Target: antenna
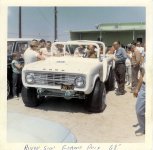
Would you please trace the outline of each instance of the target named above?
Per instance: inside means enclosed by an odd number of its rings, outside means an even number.
[[[57,39],[57,7],[54,7],[54,41],[58,40]]]
[[[22,38],[22,28],[21,24],[22,20],[22,14],[21,5],[19,8],[19,38]]]

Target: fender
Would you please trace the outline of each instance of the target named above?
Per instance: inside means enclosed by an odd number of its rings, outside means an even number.
[[[107,73],[108,67],[108,63],[106,58],[104,58],[103,61],[102,75],[102,82],[105,82],[107,78]]]
[[[109,76],[110,70],[110,69],[114,67],[114,62],[110,59],[112,58],[106,59],[106,57],[103,61],[103,80],[101,81],[106,82]]]
[[[99,74],[96,74],[94,77],[92,82],[93,82],[90,93],[93,91],[95,84],[96,80],[99,78]]]
[[[107,73],[106,82],[108,79],[111,68],[114,68],[110,65],[108,65],[108,69]]]

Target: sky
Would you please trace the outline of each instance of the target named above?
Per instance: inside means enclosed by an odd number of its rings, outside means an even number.
[[[141,22],[145,22],[146,16],[145,7],[57,7],[57,11],[58,11],[57,15],[58,21],[57,19],[58,27],[58,40],[61,41],[65,41],[70,39],[70,34],[69,32],[73,30],[96,30],[96,26],[99,24],[104,23],[108,23]],[[25,38],[44,38],[45,40],[49,40],[54,41],[54,7],[22,7],[22,37]],[[9,7],[8,10],[8,38],[17,38],[18,36],[18,24],[19,24],[18,20],[18,16],[19,8],[17,7]]]

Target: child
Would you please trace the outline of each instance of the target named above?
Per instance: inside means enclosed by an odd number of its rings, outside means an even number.
[[[13,59],[11,64],[12,66],[13,75],[12,73],[13,85],[12,89],[13,88],[12,90],[13,92],[13,98],[15,98],[19,97],[19,93],[21,93],[22,84],[21,77],[21,71],[23,67],[18,60],[19,56],[17,53],[13,53],[12,55]]]

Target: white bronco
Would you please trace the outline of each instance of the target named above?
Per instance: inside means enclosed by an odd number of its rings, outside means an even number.
[[[56,42],[52,44],[51,51],[51,57],[47,57],[46,60],[38,61],[24,66],[22,73],[22,81],[24,86],[22,90],[22,98],[25,105],[29,107],[33,107],[38,106],[41,102],[43,98],[48,97],[62,97],[66,99],[74,99],[72,98],[84,99],[86,107],[89,111],[96,112],[102,112],[106,106],[105,102],[106,98],[106,91],[112,90],[114,88],[113,65],[113,60],[111,55],[106,55],[105,52],[106,48],[104,42],[92,41],[70,41],[66,42]]]

